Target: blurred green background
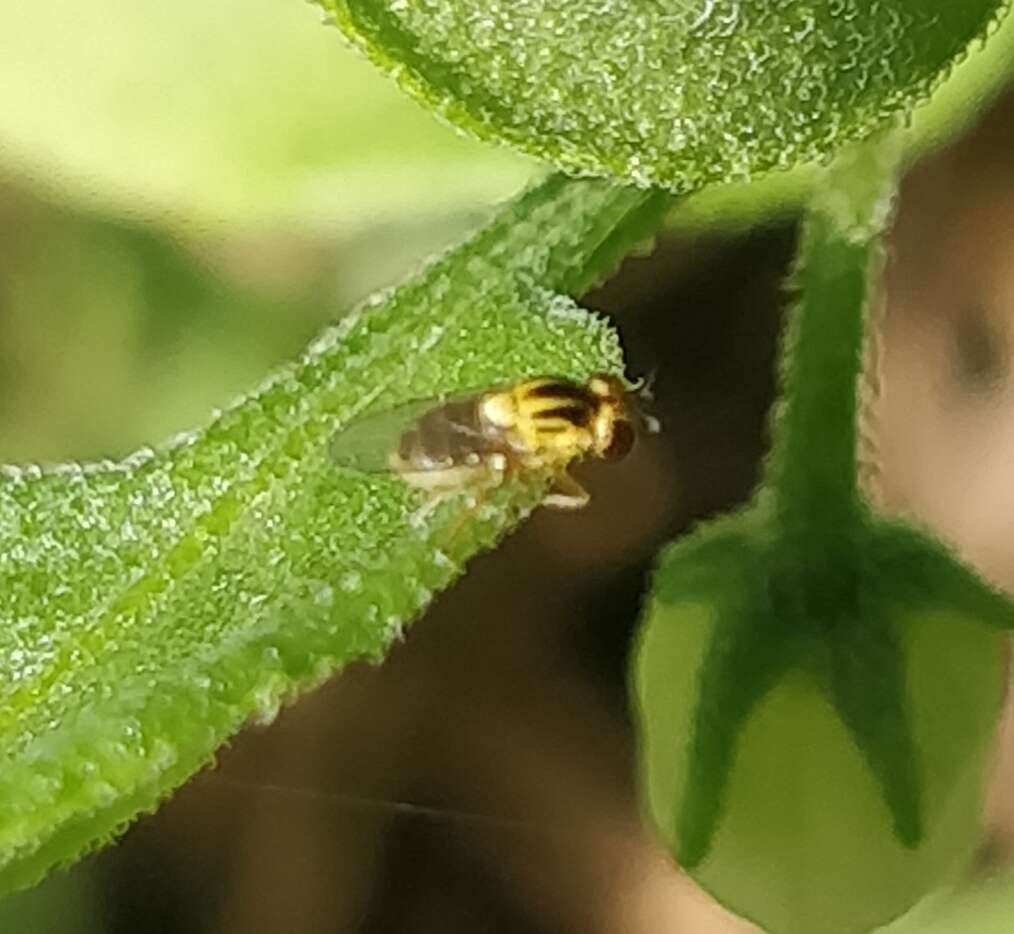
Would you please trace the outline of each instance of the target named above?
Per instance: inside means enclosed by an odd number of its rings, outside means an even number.
[[[0,457],[11,460],[114,456],[205,420],[209,410],[255,384],[275,361],[291,356],[323,322],[377,287],[390,283],[479,221],[490,205],[513,194],[535,171],[532,162],[464,139],[407,99],[357,55],[315,7],[292,0],[184,0],[170,4],[109,0],[77,4],[38,5],[0,2],[0,333]]]
[[[112,848],[0,904],[0,934],[321,934],[344,931],[407,934],[628,934],[744,932],[678,873],[641,828],[631,779],[633,743],[625,696],[626,655],[647,570],[658,545],[702,517],[738,504],[749,494],[763,448],[775,340],[794,231],[789,222],[746,233],[672,233],[651,258],[630,260],[615,280],[585,300],[618,320],[634,375],[656,371],[656,409],[665,430],[621,466],[587,471],[594,503],[577,516],[540,513],[501,549],[482,558],[380,669],[356,668],[286,712],[270,728],[248,731],[206,772]],[[314,6],[294,0],[180,0],[172,5],[113,0],[43,5],[0,0],[0,461],[112,458],[200,424],[299,350],[321,326],[474,227],[542,168],[500,148],[463,139],[410,101],[349,49]],[[886,500],[935,524],[996,582],[1014,587],[1008,439],[1014,439],[1014,397],[982,394],[983,366],[993,384],[1010,370],[1014,263],[1014,108],[1008,99],[968,138],[915,170],[906,185],[889,284],[883,455]],[[899,924],[892,934],[1014,931],[1014,888],[1000,877]],[[1000,872],[1010,861],[1014,803],[1000,793],[987,820],[981,872]],[[992,492],[948,512],[970,475]]]
[[[281,0],[184,0],[166,5],[119,0],[41,5],[0,0],[0,462],[113,458],[207,421],[214,409],[256,386],[277,362],[295,355],[318,329],[375,289],[396,282],[429,256],[481,222],[493,204],[514,194],[537,170],[530,160],[464,139],[405,97],[360,57],[311,4]],[[88,863],[0,906],[0,931],[105,931],[110,923]]]

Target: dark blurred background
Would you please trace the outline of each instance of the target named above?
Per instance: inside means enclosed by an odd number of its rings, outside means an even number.
[[[540,512],[433,605],[381,667],[355,666],[263,727],[251,727],[154,815],[140,820],[116,845],[0,905],[0,931],[64,934],[438,934],[639,934],[746,931],[676,871],[639,824],[626,682],[627,656],[654,553],[690,525],[747,499],[763,453],[784,282],[796,239],[792,218],[751,231],[664,235],[651,257],[632,258],[583,304],[614,316],[634,375],[655,373],[653,408],[663,427],[622,464],[583,467],[593,503],[579,514]],[[0,461],[112,457],[198,423],[302,347],[321,325],[374,288],[397,281],[428,255],[474,227],[536,170],[520,157],[460,139],[412,105],[348,51],[311,9],[274,0],[207,6],[191,0],[142,17],[124,0],[45,14],[2,0],[0,13]],[[1014,387],[1014,97],[989,109],[976,130],[910,172],[891,246],[879,358],[882,394],[867,414],[877,439],[875,494],[887,509],[914,513],[932,525],[993,581],[1014,590]],[[1009,729],[1004,728],[978,872],[997,873],[1010,861],[1014,823]]]

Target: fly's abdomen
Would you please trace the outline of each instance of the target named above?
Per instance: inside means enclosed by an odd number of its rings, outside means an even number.
[[[424,414],[415,425],[401,436],[397,453],[400,469],[416,471],[444,470],[456,467],[480,465],[486,456],[502,449],[497,437],[490,437],[489,427],[482,424],[476,398],[442,404]]]

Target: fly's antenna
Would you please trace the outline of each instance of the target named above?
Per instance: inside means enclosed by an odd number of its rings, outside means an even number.
[[[652,368],[647,374],[643,375],[634,381],[630,386],[629,392],[643,402],[649,404],[655,402],[655,395],[654,390],[657,378],[657,368]]]
[[[646,374],[638,378],[630,387],[630,411],[636,415],[644,432],[649,435],[659,434],[662,428],[660,420],[646,410],[651,407],[655,401],[655,388],[657,377],[657,368],[653,368]]]

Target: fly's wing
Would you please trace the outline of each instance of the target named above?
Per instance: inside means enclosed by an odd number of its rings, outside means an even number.
[[[428,412],[442,404],[440,400],[426,399],[408,402],[388,410],[370,414],[354,420],[336,433],[331,439],[329,447],[330,458],[337,466],[361,472],[389,472],[391,468],[391,455],[397,452],[402,435],[413,427]]]

